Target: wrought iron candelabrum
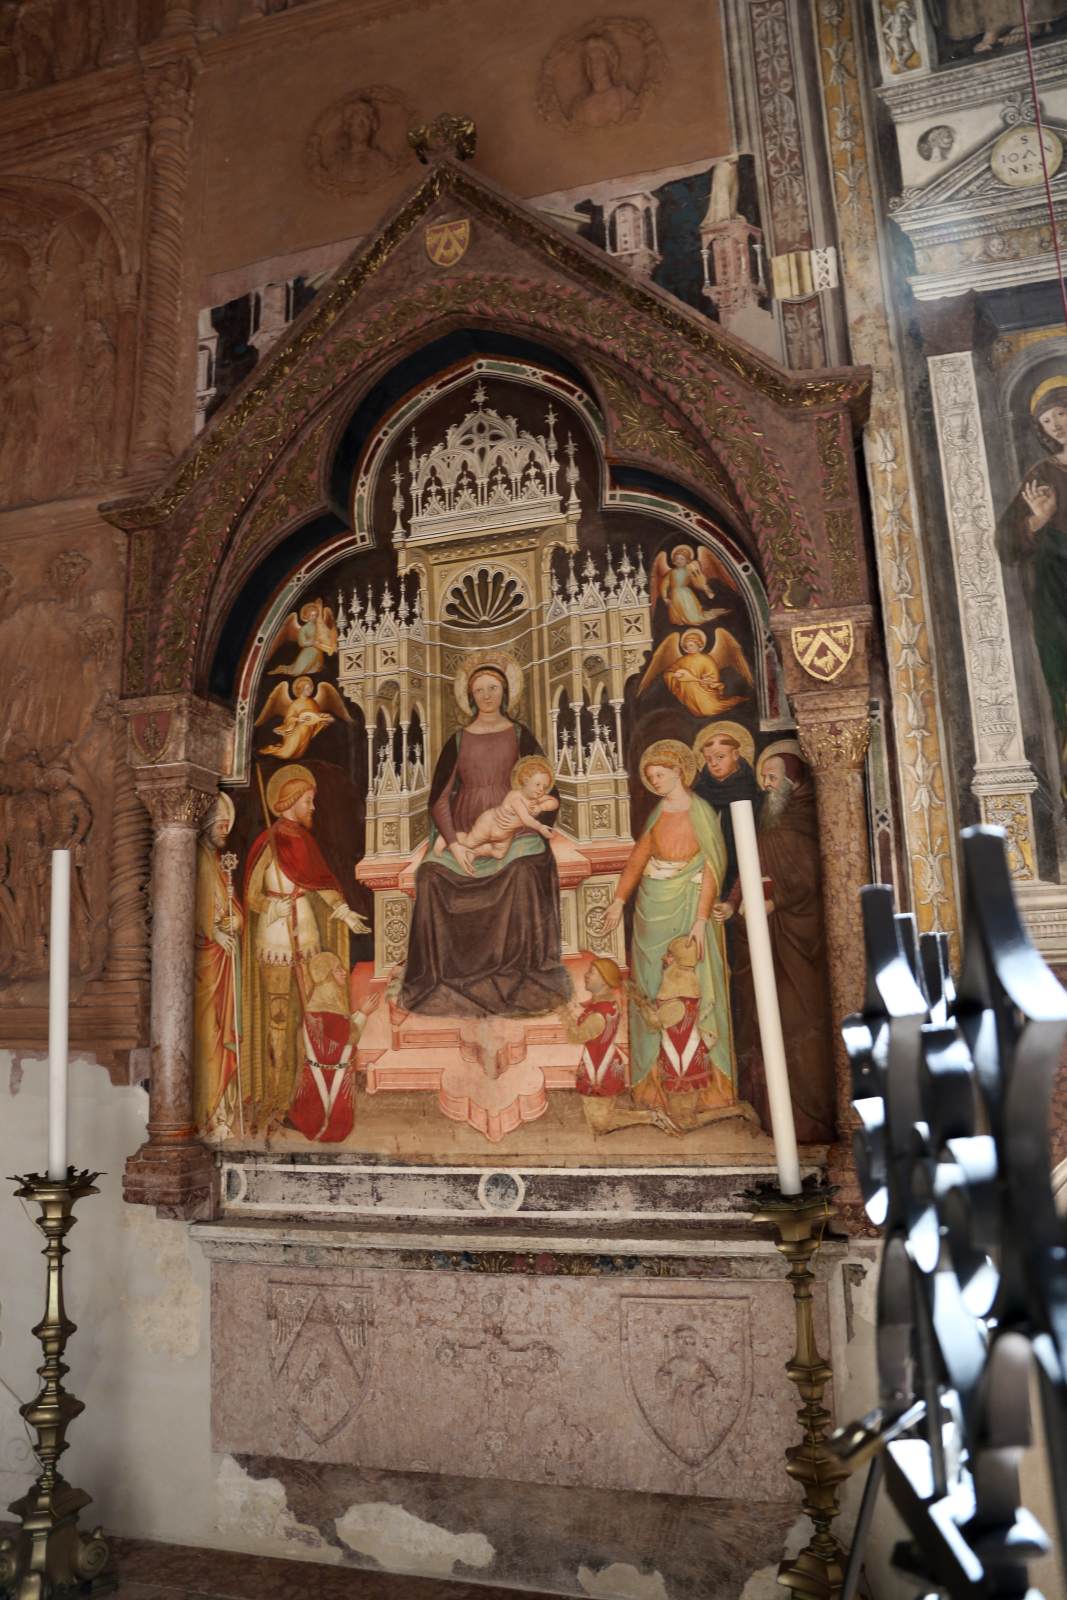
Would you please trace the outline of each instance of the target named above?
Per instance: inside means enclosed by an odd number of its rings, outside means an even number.
[[[69,1168],[65,1180],[53,1180],[35,1173],[15,1179],[17,1197],[33,1201],[40,1207],[41,1216],[35,1220],[46,1240],[47,1286],[44,1316],[32,1331],[42,1345],[43,1361],[38,1369],[41,1385],[36,1397],[19,1408],[24,1419],[36,1432],[35,1454],[41,1471],[26,1495],[9,1506],[21,1523],[15,1537],[0,1541],[0,1597],[4,1600],[55,1600],[114,1587],[114,1578],[106,1572],[110,1552],[99,1527],[88,1537],[78,1529],[78,1516],[91,1497],[67,1483],[58,1470],[58,1461],[67,1447],[67,1427],[84,1409],[83,1403],[66,1390],[62,1381],[70,1369],[62,1362],[67,1342],[77,1328],[66,1316],[63,1293],[63,1259],[67,1252],[65,1238],[74,1224],[73,1208],[78,1199],[96,1193],[96,1173]]]
[[[823,1404],[823,1392],[833,1376],[831,1364],[819,1354],[815,1337],[813,1291],[815,1280],[813,1263],[832,1212],[831,1201],[836,1187],[809,1177],[799,1194],[787,1195],[771,1183],[744,1192],[755,1220],[772,1224],[777,1232],[776,1247],[789,1264],[788,1281],[793,1292],[796,1327],[796,1349],[785,1369],[803,1401],[797,1414],[803,1430],[801,1442],[786,1449],[786,1472],[803,1487],[803,1510],[814,1526],[814,1535],[798,1556],[779,1565],[778,1582],[801,1600],[833,1600],[840,1593],[845,1567],[845,1551],[830,1529],[839,1509],[837,1489],[849,1470],[831,1450],[828,1442],[831,1414]]]
[[[878,1409],[834,1436],[843,1467],[872,1463],[844,1588],[846,1600],[856,1576],[875,1494],[882,1478],[910,1536],[895,1548],[893,1563],[914,1578],[924,1596],[934,1589],[960,1600],[1041,1600],[1028,1578],[1029,1561],[1049,1549],[1049,1537],[1020,1501],[1019,1459],[1030,1443],[1029,1381],[1037,1376],[1048,1443],[1053,1509],[1061,1552],[1067,1541],[1067,1233],[1054,1205],[1050,1151],[1051,1092],[1067,1030],[1067,995],[1030,941],[1015,904],[1003,833],[976,827],[962,834],[965,914],[960,978],[950,977],[945,935],[916,935],[911,917],[895,915],[891,890],[872,886],[862,892],[868,975],[864,1008],[844,1024],[857,1115],[856,1158],[868,1216],[884,1233],[877,1302]]]

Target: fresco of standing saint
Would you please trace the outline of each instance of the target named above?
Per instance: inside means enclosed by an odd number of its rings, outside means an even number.
[[[722,926],[712,918],[726,868],[726,849],[714,810],[692,792],[697,760],[687,746],[669,738],[649,745],[641,756],[641,778],[658,802],[623,868],[616,893],[602,923],[606,933],[619,927],[626,901],[636,894],[631,951],[630,1056],[633,1100],[638,1105],[659,1106],[680,1129],[692,1128],[727,1115],[747,1114],[736,1100],[727,964]]]
[[[268,824],[253,842],[246,861],[244,901],[247,919],[244,972],[248,1011],[248,1072],[254,1124],[267,1131],[280,1125],[288,1110],[295,1090],[304,1017],[310,998],[308,964],[321,950],[331,951],[348,971],[349,934],[367,932],[366,922],[349,906],[312,833],[317,784],[313,773],[305,767],[292,763],[273,772],[264,792]]]
[[[1030,468],[1017,493],[997,526],[997,547],[1003,562],[1020,568],[1040,664],[1049,695],[1062,763],[1067,745],[1067,373],[1047,379],[1036,387],[1030,401],[1030,412],[1037,435],[1047,454]]]

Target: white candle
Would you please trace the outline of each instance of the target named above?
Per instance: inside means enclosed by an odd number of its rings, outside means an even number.
[[[49,1091],[48,1114],[48,1178],[53,1181],[65,1179],[67,1174],[68,1003],[69,999],[70,888],[71,856],[70,850],[53,850],[52,856],[49,995]]]
[[[799,1161],[763,883],[752,803],[746,799],[729,803],[738,864],[765,1075],[780,1188],[784,1194],[798,1194],[801,1189]]]

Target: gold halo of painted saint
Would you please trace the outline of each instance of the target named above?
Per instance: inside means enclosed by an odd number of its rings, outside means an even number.
[[[577,131],[596,131],[636,120],[662,80],[663,51],[654,28],[645,18],[612,16],[593,19],[559,39],[544,58],[536,104],[544,120]]]
[[[698,763],[704,763],[704,748],[714,739],[728,738],[737,744],[741,759],[752,765],[755,759],[755,742],[752,733],[739,723],[726,720],[720,720],[709,724],[700,731],[693,742],[692,751]]]
[[[800,743],[795,739],[783,739],[774,742],[763,749],[755,763],[756,777],[761,789],[765,787],[763,779],[767,762],[772,758],[790,756],[807,765]]]
[[[408,154],[406,132],[413,116],[400,91],[390,86],[374,85],[357,90],[332,105],[317,118],[308,135],[304,152],[305,169],[316,186],[330,193],[355,194],[367,192],[387,181],[398,170]]]
[[[663,739],[652,743],[642,752],[640,770],[641,780],[645,788],[654,793],[658,792],[648,779],[647,772],[649,768],[661,764],[675,766],[680,773],[687,788],[691,787],[696,777],[699,765],[699,757],[682,742],[674,739]]]
[[[523,674],[518,662],[508,652],[501,650],[489,650],[476,653],[461,663],[456,672],[453,685],[456,703],[466,719],[475,715],[471,709],[469,686],[472,679],[481,668],[494,668],[506,679],[508,694],[508,706],[513,709],[520,703],[523,692]]]

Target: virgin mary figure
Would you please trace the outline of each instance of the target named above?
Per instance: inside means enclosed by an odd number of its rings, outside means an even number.
[[[456,695],[471,720],[447,742],[436,764],[430,790],[431,833],[428,852],[418,870],[407,962],[398,1003],[405,1009],[426,1015],[532,1017],[552,1011],[571,996],[571,983],[562,962],[559,883],[555,860],[546,839],[529,829],[518,829],[501,858],[478,856],[460,838],[484,812],[502,804],[510,789],[512,769],[521,757],[544,754],[531,731],[510,714],[523,689],[519,665],[503,652],[490,652],[461,667],[456,679]],[[433,848],[441,838],[447,846],[442,853]]]

